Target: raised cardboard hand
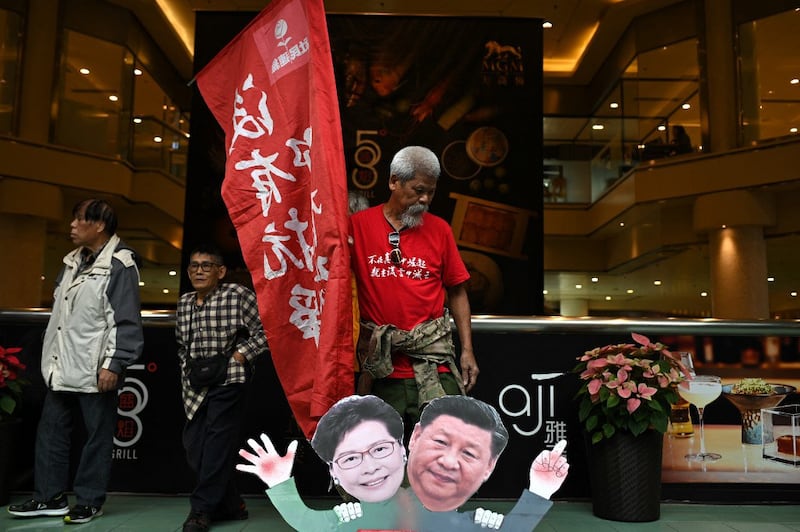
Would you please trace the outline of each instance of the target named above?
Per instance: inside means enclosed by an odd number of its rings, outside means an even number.
[[[544,498],[549,499],[553,493],[560,488],[567,476],[569,465],[566,460],[562,455],[567,443],[566,440],[560,440],[552,450],[543,450],[534,460],[531,466],[530,473],[530,481],[529,490],[534,493]]]
[[[268,487],[272,487],[290,478],[298,442],[295,440],[290,443],[284,456],[277,453],[271,441],[267,435],[262,433],[260,437],[263,443],[263,447],[253,439],[248,439],[248,444],[256,454],[254,455],[245,449],[239,449],[239,455],[253,465],[237,464],[236,469],[240,471],[254,474],[260,478]]]

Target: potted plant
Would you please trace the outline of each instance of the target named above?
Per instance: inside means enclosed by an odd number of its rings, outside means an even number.
[[[22,348],[5,348],[0,345],[0,505],[7,503],[10,484],[8,465],[13,456],[13,443],[21,420],[17,414],[21,402],[22,387],[29,382],[22,377],[21,373],[26,367],[15,354],[22,352]]]
[[[0,345],[0,422],[6,421],[13,416],[20,402],[22,393],[22,386],[28,382],[20,376],[21,372],[26,369],[26,366],[20,362],[16,354],[23,350],[20,348],[5,348]]]
[[[679,355],[673,353],[664,345],[639,334],[632,333],[633,343],[607,345],[585,352],[574,369],[583,381],[575,397],[578,402],[578,416],[585,433],[594,513],[599,517],[621,521],[653,521],[660,517],[661,459],[663,436],[667,429],[671,405],[678,401],[677,384],[690,376],[688,369],[682,364]]]

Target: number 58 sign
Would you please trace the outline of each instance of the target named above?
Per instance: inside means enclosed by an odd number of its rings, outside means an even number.
[[[380,136],[379,130],[357,130],[356,139],[356,149],[354,155],[355,168],[351,172],[351,180],[354,186],[360,189],[365,190],[373,188],[378,180],[378,173],[375,167],[381,159],[382,151],[378,143],[368,137],[373,136]]]

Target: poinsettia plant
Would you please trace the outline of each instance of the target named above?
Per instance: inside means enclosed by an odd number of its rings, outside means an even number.
[[[671,405],[678,401],[677,384],[691,375],[682,362],[679,355],[672,353],[664,344],[651,342],[646,336],[632,333],[635,344],[614,344],[586,351],[573,371],[579,374],[583,382],[575,397],[579,402],[579,418],[594,445],[605,438],[610,438],[618,431],[626,431],[637,436],[650,428],[663,433],[667,430]]]
[[[0,345],[0,421],[8,418],[12,416],[17,408],[21,399],[22,393],[22,386],[28,384],[27,380],[21,377],[21,373],[26,367],[15,355],[23,350],[20,348],[5,348]]]

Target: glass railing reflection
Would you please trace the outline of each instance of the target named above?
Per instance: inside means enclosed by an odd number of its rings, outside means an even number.
[[[188,134],[152,116],[138,116],[133,118],[133,147],[131,161],[137,168],[149,168],[162,170],[174,176],[182,179],[186,177],[187,158],[189,138]]]

